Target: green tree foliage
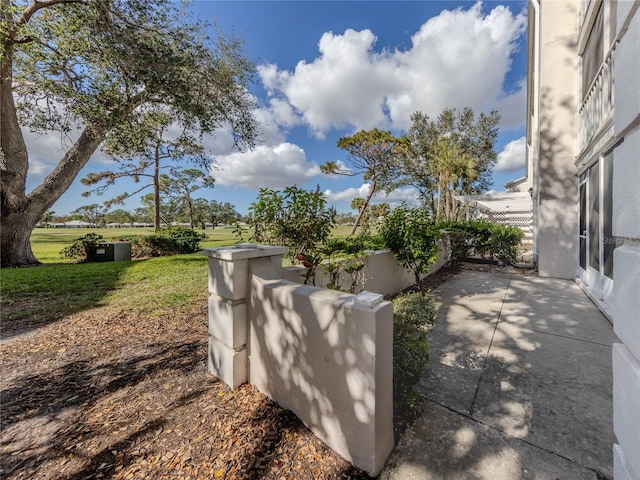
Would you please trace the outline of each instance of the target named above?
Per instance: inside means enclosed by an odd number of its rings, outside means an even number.
[[[397,262],[412,272],[415,279],[415,285],[419,287],[421,275],[427,273],[430,267],[436,260],[439,249],[438,241],[441,237],[440,229],[433,221],[426,209],[422,208],[412,208],[402,205],[391,212],[384,220],[380,230],[386,246],[392,251]]]
[[[81,206],[77,208],[71,212],[71,217],[72,216],[81,220],[89,223],[96,227],[101,223],[103,223],[103,219],[106,212],[104,208],[97,204],[91,204],[89,205]]]
[[[55,217],[56,212],[51,210],[47,210],[42,216],[39,223],[44,223],[45,227],[45,228],[49,228],[49,224],[53,222]]]
[[[172,138],[170,130],[174,122],[172,116],[156,107],[140,115],[140,120],[130,128],[116,131],[105,140],[103,149],[115,162],[117,169],[88,174],[80,181],[85,185],[90,186],[99,185],[82,194],[87,197],[92,193],[102,194],[119,179],[125,177],[132,178],[135,184],[141,184],[141,178],[148,179],[132,192],[125,192],[105,202],[105,206],[109,207],[114,204],[118,204],[148,188],[152,187],[154,198],[154,228],[160,229],[160,214],[161,190],[170,195],[175,193],[176,188],[180,190],[179,184],[189,181],[202,180],[202,186],[213,186],[213,179],[205,179],[206,175],[197,169],[187,167],[182,174],[178,163],[187,159],[204,169],[208,169],[211,163],[202,146],[198,141],[198,133],[192,128],[185,128],[176,138]],[[167,170],[170,174],[160,173]],[[185,200],[189,202],[190,196]]]
[[[229,128],[238,147],[253,147],[257,134],[256,122],[252,114],[254,103],[246,88],[256,69],[242,51],[242,42],[232,37],[209,38],[205,33],[209,26],[192,18],[181,3],[168,0],[105,1],[87,0],[0,1],[0,132],[1,267],[38,263],[31,250],[30,234],[40,218],[68,188],[99,146],[117,144],[117,138],[128,138],[142,130],[150,112],[166,112],[180,131],[213,132],[219,128]],[[54,130],[68,136],[68,147],[57,165],[41,184],[27,194],[28,151],[22,133],[22,128],[44,133]]]
[[[451,219],[457,218],[459,209],[453,197],[458,195],[483,193],[491,187],[491,170],[497,159],[495,147],[500,116],[495,110],[486,115],[481,112],[477,117],[471,108],[466,108],[460,112],[450,107],[443,111],[434,122],[427,115],[417,111],[413,114],[411,127],[402,140],[403,154],[400,158],[399,168],[402,172],[401,184],[410,185],[416,188],[425,204],[435,216]]]
[[[104,215],[104,222],[107,223],[130,224],[134,221],[134,216],[132,213],[122,209],[115,209],[115,210],[108,212]]]
[[[377,226],[390,212],[390,205],[385,202],[381,203],[370,205],[370,212],[372,224]]]
[[[399,147],[402,142],[387,131],[374,129],[369,131],[360,131],[349,137],[343,137],[338,140],[337,146],[347,152],[346,165],[339,162],[328,162],[320,167],[324,173],[350,176],[363,175],[364,180],[369,182],[370,190],[361,207],[350,234],[354,234],[374,194],[392,188],[397,174],[397,157],[399,153]]]
[[[293,186],[280,191],[269,189],[261,189],[257,200],[250,206],[250,227],[252,231],[251,240],[264,244],[283,245],[289,247],[289,254],[292,260],[300,259],[302,254],[313,255],[317,245],[325,242],[335,224],[336,213],[334,208],[327,206],[327,202],[325,197],[318,187],[315,191],[309,191]]]
[[[182,207],[186,212],[190,226],[193,230],[195,217],[194,208],[194,200],[191,194],[202,188],[213,188],[214,184],[214,178],[199,169],[186,169],[175,171],[170,175],[162,174],[160,178],[160,189],[173,200],[182,203]]]

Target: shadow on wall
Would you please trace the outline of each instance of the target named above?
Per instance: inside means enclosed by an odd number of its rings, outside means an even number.
[[[392,354],[392,306],[387,301],[373,308],[355,304],[352,295],[305,285],[296,284],[279,278],[267,263],[262,268],[257,268],[251,282],[249,358],[249,381],[284,407],[290,409],[319,437],[338,453],[370,474],[378,474],[393,447]]]
[[[615,341],[608,323],[574,283],[562,280],[468,273],[466,282],[457,277],[438,288],[435,297],[439,298],[438,323],[431,336],[431,359],[420,387],[427,400],[426,413],[413,429],[427,440],[413,451],[411,443],[402,447],[406,461],[419,471],[430,473],[436,478],[463,478],[471,472],[482,478],[493,478],[490,468],[499,462],[505,479],[520,479],[525,468],[528,478],[553,474],[560,478],[578,478],[598,472],[608,478],[612,477],[611,372],[611,343]],[[540,450],[556,453],[540,461]],[[469,290],[469,275],[473,281],[473,288]],[[399,479],[401,475],[382,478]]]
[[[577,78],[577,52],[576,48],[577,34],[553,41],[553,55],[560,57],[557,77],[546,71],[553,83],[553,88],[542,85],[539,102],[539,142],[537,175],[538,179],[538,204],[533,206],[537,209],[538,243],[537,250],[540,275],[562,278],[575,278],[577,264],[578,196],[578,182],[575,165],[576,147],[578,141],[576,93],[574,84]],[[569,15],[576,16],[575,8],[567,6],[571,11]],[[557,78],[565,78],[565,82],[561,84]],[[563,50],[558,53],[559,45]]]

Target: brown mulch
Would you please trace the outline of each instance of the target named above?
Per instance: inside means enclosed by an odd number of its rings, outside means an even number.
[[[251,386],[244,385],[233,392],[206,371],[207,340],[206,303],[204,298],[199,306],[157,318],[112,311],[106,308],[90,309],[39,328],[28,334],[3,340],[0,346],[2,381],[0,396],[1,422],[0,479],[10,479],[216,479],[365,479],[370,477],[354,468],[320,441],[290,412],[281,408]]]

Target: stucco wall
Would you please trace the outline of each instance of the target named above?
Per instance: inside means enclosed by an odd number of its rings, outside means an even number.
[[[269,262],[252,264],[251,297],[250,303],[249,378],[251,383],[282,406],[291,410],[320,438],[342,456],[372,475],[379,474],[393,448],[392,352],[393,320],[392,305],[387,301],[373,306],[359,305],[353,295],[283,280],[274,275]]]
[[[292,410],[313,432],[339,454],[370,474],[378,475],[393,447],[393,313],[391,303],[383,301],[382,295],[367,292],[355,295],[293,282],[281,278],[281,258],[287,249],[282,247],[229,248],[204,250],[209,259],[209,343],[208,370],[233,388],[247,381],[285,408]]]
[[[578,0],[540,2],[539,81],[538,155],[534,178],[536,246],[539,275],[544,276],[569,279],[575,277],[577,266],[578,186],[574,164],[577,148],[577,96],[576,87],[578,80],[577,48],[578,32],[577,20]]]
[[[359,292],[364,290],[385,295],[395,294],[415,284],[415,279],[413,273],[398,264],[389,250],[382,250],[368,253],[364,258],[365,265],[362,278],[354,291]],[[282,268],[282,278],[299,283],[304,283],[306,268],[299,266],[291,266]],[[445,264],[446,252],[441,247],[437,260],[423,277],[440,269]],[[326,286],[330,280],[325,267],[321,265],[316,276],[316,286]],[[352,281],[350,276],[343,271],[340,277],[341,290],[348,290]]]
[[[622,343],[615,344],[613,350],[614,402],[614,430],[618,442],[614,447],[614,479],[619,480],[640,480],[640,190],[637,185],[640,174],[640,57],[637,52],[640,41],[640,2],[622,1],[618,3],[617,31],[620,43],[616,49],[614,66],[615,92],[614,128],[616,136],[624,141],[613,151],[613,233],[623,245],[614,250],[614,272],[612,300],[614,330]]]

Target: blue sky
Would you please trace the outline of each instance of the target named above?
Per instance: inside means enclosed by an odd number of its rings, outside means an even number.
[[[361,177],[329,177],[319,172],[319,166],[327,161],[345,160],[345,152],[336,147],[337,139],[363,129],[380,128],[400,134],[409,128],[409,116],[418,110],[435,118],[444,107],[471,107],[477,112],[497,109],[503,114],[497,148],[501,158],[493,174],[495,191],[502,191],[505,182],[524,175],[524,151],[526,86],[526,0],[504,2],[438,1],[353,1],[343,2],[281,1],[198,1],[192,10],[206,20],[215,20],[224,33],[232,33],[245,40],[245,49],[259,69],[250,91],[256,101],[256,114],[262,129],[261,143],[252,152],[231,151],[228,132],[222,131],[204,141],[217,164],[215,189],[197,192],[201,197],[231,202],[244,214],[261,187],[280,188],[291,185],[312,189],[319,185],[339,211],[348,213],[351,199],[368,193]],[[51,208],[58,214],[66,214],[79,206],[101,202],[132,187],[126,180],[115,186],[102,197],[83,198],[82,176],[109,168],[108,159],[96,153],[65,195]],[[60,138],[55,134],[40,138],[25,131],[30,153],[31,168],[28,189],[34,187],[60,158]],[[374,203],[386,201],[392,204],[413,200],[415,192],[407,188],[374,197]],[[140,205],[137,197],[127,201],[121,208],[132,210]]]

